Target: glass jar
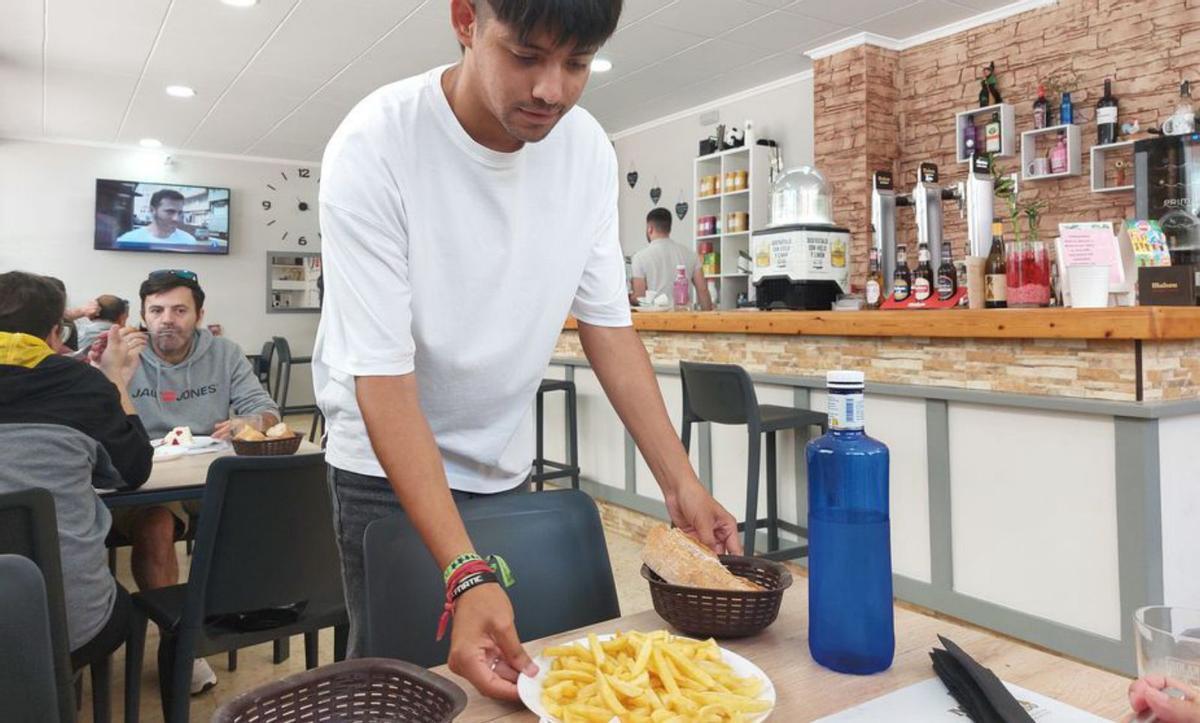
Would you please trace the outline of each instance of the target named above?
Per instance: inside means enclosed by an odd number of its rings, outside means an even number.
[[[1007,306],[1011,308],[1049,307],[1051,294],[1049,254],[1045,243],[1039,240],[1006,241],[1006,284]]]

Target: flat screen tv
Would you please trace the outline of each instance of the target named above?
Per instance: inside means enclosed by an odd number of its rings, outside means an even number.
[[[96,179],[96,193],[94,249],[101,250],[167,252],[226,255],[229,251],[230,190],[225,188],[103,179]]]

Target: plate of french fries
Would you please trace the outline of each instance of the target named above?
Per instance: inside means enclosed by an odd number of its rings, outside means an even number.
[[[555,723],[752,723],[764,720],[775,705],[775,688],[764,672],[745,658],[719,647],[713,639],[703,641],[677,636],[662,630],[646,633],[635,631],[597,636],[593,634],[566,645],[547,647],[535,659],[540,671],[535,679],[522,675],[517,682],[521,701],[544,721]]]

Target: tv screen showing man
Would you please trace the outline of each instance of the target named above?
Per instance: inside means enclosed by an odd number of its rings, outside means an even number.
[[[102,250],[162,251],[190,253],[227,254],[229,239],[229,189],[118,181],[102,179],[97,181],[95,248]]]

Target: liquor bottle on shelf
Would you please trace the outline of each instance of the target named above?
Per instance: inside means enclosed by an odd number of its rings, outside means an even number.
[[[864,434],[864,374],[856,371],[832,371],[827,374],[829,432],[807,444],[809,575],[809,644],[811,656],[819,664],[842,673],[866,675],[890,668],[895,650],[892,568],[890,552],[889,451],[886,445]]]
[[[1118,130],[1118,101],[1111,91],[1111,79],[1106,79],[1104,83],[1104,95],[1098,100],[1096,115],[1098,134],[1098,144],[1104,145],[1116,142]]]
[[[905,245],[898,245],[896,252],[896,265],[892,285],[892,296],[895,301],[904,301],[910,296],[912,282],[912,274],[907,262],[907,249]]]
[[[1033,105],[1033,123],[1035,129],[1042,129],[1048,127],[1050,119],[1049,108],[1049,104],[1046,98],[1044,85],[1039,84],[1038,89],[1038,96]]]
[[[869,260],[868,273],[865,286],[866,292],[866,304],[868,309],[878,309],[882,303],[884,290],[884,286],[877,249],[871,248],[869,252]]]
[[[985,308],[1006,308],[1007,277],[1002,223],[996,219],[992,225],[993,241],[986,262],[984,271],[985,301]]]
[[[913,274],[912,287],[912,294],[915,302],[925,302],[932,296],[934,289],[934,272],[931,266],[931,258],[927,244],[921,242],[918,247],[918,265]]]
[[[1069,170],[1068,149],[1066,137],[1064,133],[1059,133],[1057,142],[1049,154],[1049,166],[1051,174],[1058,174],[1065,173]]]
[[[952,252],[950,242],[944,240],[941,251],[941,264],[938,270],[936,287],[938,300],[947,301],[954,297],[958,290],[958,275],[955,265],[952,260]]]
[[[997,112],[993,114],[991,121],[985,126],[985,150],[989,153],[1000,153],[1001,149],[1001,127],[1000,114]]]
[[[1073,124],[1073,105],[1070,92],[1063,92],[1060,107],[1060,124],[1067,125]]]

